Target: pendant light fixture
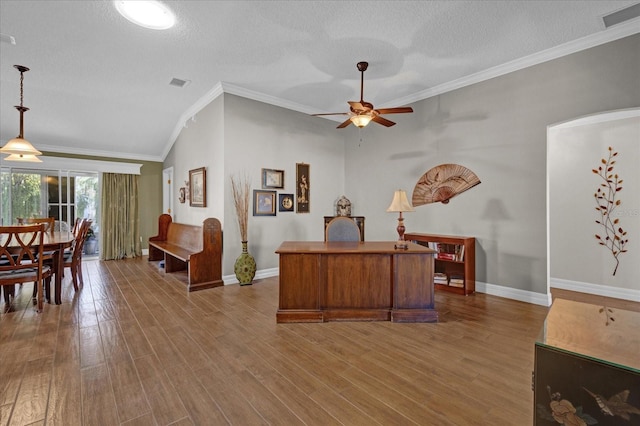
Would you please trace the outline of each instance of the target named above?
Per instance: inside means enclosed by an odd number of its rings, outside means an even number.
[[[23,114],[30,109],[23,106],[23,86],[24,72],[29,71],[29,68],[19,65],[14,65],[14,67],[20,71],[20,106],[14,106],[20,112],[20,120],[19,135],[15,138],[10,140],[0,149],[0,153],[5,154],[12,154],[5,160],[12,161],[37,162],[41,162],[43,161],[36,157],[43,154],[33,147],[24,137]]]

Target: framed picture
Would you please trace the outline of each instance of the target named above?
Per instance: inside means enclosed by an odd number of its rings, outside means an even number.
[[[253,216],[276,216],[276,191],[254,190],[253,193]]]
[[[282,212],[290,212],[294,211],[294,195],[292,194],[281,194],[283,193],[279,194],[279,211]]]
[[[186,199],[186,189],[185,187],[181,187],[180,189],[179,187],[179,202],[181,203],[185,203]]]
[[[263,168],[262,171],[262,188],[265,189],[273,188],[276,189],[284,189],[284,170],[267,169]]]
[[[195,169],[189,171],[189,196],[190,206],[197,207],[206,207],[206,167]]]
[[[310,165],[303,163],[296,163],[296,189],[297,213],[310,213],[310,182],[309,173]]]

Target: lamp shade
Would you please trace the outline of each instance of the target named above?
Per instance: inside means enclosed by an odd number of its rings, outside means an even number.
[[[355,115],[350,118],[353,124],[360,128],[364,127],[373,119],[372,115],[368,114],[361,114],[359,115]]]
[[[392,201],[390,205],[387,210],[387,212],[411,212],[415,210],[410,203],[407,198],[406,192],[403,190],[396,190]]]
[[[12,154],[5,158],[5,161],[31,162],[36,162],[40,163],[43,161],[36,156],[37,155],[24,154],[26,155],[18,154]]]
[[[29,155],[33,156],[38,155],[42,155],[42,152],[34,148],[27,140],[20,137],[9,140],[0,150],[0,153],[6,154],[25,155]]]

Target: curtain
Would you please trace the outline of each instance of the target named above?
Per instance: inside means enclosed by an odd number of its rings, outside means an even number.
[[[139,175],[103,173],[102,184],[101,215],[102,229],[101,236],[100,259],[105,260],[120,259],[128,257],[142,256],[140,239],[138,199],[138,193]]]

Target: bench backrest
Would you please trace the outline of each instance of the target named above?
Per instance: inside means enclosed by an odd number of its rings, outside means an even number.
[[[172,222],[168,225],[167,237],[166,241],[169,243],[175,244],[179,246],[193,250],[195,252],[200,252],[203,248],[203,231],[201,226],[190,225]]]

